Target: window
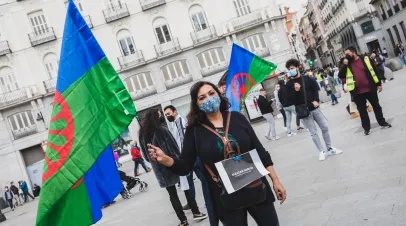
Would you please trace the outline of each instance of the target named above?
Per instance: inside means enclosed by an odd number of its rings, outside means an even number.
[[[395,47],[396,46],[392,33],[390,29],[387,29],[387,32],[389,36],[393,47]]]
[[[117,33],[117,37],[121,51],[123,56],[127,56],[136,53],[136,49],[134,43],[131,33],[127,30],[121,30]]]
[[[249,13],[251,13],[250,6],[249,8],[248,0],[233,0],[234,6],[238,17],[245,15]]]
[[[372,21],[368,21],[366,22],[361,24],[361,29],[362,27],[363,34],[367,34],[373,32],[374,30],[373,22]]]
[[[153,86],[153,84],[150,72],[147,72],[143,73],[137,74],[126,79],[125,80],[125,85],[128,91],[131,92],[135,92],[143,90]]]
[[[190,74],[190,73],[186,60],[181,60],[169,64],[162,67],[161,70],[164,76],[165,81],[169,81],[180,77],[185,77],[185,76]]]
[[[57,56],[53,53],[49,53],[45,55],[44,60],[44,65],[47,72],[48,76],[50,79],[55,78],[57,77],[58,71],[58,63]]]
[[[11,68],[9,67],[4,67],[0,69],[0,93],[4,94],[5,93],[10,92],[14,90],[19,89],[19,87],[17,83],[13,72]]]
[[[172,41],[172,38],[169,29],[169,27],[165,19],[163,18],[158,18],[153,22],[155,32],[158,40],[159,44],[163,44]]]
[[[398,41],[397,43],[401,43],[402,41],[401,42],[401,37],[397,27],[396,24],[393,26],[393,28],[395,31],[396,36]]]
[[[204,52],[197,55],[198,63],[199,61],[200,68],[204,68],[209,67],[216,64],[223,62],[226,60],[225,57],[224,52],[222,48],[213,48],[215,49],[208,50]]]
[[[276,24],[274,20],[272,21],[271,22],[272,30],[276,30]]]
[[[17,113],[15,114],[10,116],[9,119],[10,124],[13,131],[16,131],[22,129],[27,128],[35,124],[32,114],[30,111],[26,111],[24,112]]]
[[[262,34],[257,34],[246,38],[242,40],[242,43],[243,47],[247,49],[252,52],[266,48],[266,45]]]
[[[205,14],[201,6],[197,5],[195,5],[190,8],[189,12],[193,26],[195,31],[198,31],[206,29],[208,26],[207,20],[206,19]]]
[[[403,21],[399,23],[400,26],[402,30],[405,37],[405,41],[406,39],[406,27]]]
[[[108,9],[113,10],[114,10],[118,7],[121,8],[122,6],[121,0],[105,0],[106,5]]]
[[[42,11],[40,11],[33,13],[29,14],[29,18],[33,31],[36,35],[40,35],[45,33],[48,32],[48,26],[46,22],[45,16],[44,16]]]

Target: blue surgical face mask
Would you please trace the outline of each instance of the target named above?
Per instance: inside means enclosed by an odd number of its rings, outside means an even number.
[[[200,110],[206,113],[207,114],[209,114],[217,112],[219,109],[221,101],[220,97],[216,96],[210,96],[202,103],[204,104],[199,105]]]
[[[296,77],[297,75],[297,70],[296,69],[292,69],[288,71],[289,77]]]

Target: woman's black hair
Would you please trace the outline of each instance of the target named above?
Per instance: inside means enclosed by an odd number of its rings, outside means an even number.
[[[141,128],[139,131],[140,136],[144,137],[144,139],[148,140],[152,137],[154,133],[161,123],[160,119],[159,118],[158,109],[151,109],[146,113],[141,122]],[[150,142],[152,141],[147,141]]]
[[[200,110],[200,109],[197,103],[198,95],[199,90],[205,85],[208,85],[212,87],[221,99],[220,108],[219,107],[220,112],[225,112],[229,110],[230,104],[225,96],[223,96],[217,86],[216,86],[212,83],[205,81],[199,81],[192,86],[190,91],[191,101],[189,114],[187,116],[188,123],[188,127],[192,127],[197,125],[199,124],[206,119],[206,113]]]

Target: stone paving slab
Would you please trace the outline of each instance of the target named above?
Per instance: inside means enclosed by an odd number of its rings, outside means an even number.
[[[332,106],[328,103],[322,105],[321,109],[328,119],[329,127],[334,146],[345,151],[342,155],[329,157],[323,162],[318,162],[318,154],[307,132],[300,132],[296,136],[288,138],[282,129],[282,123],[281,119],[276,120],[277,132],[282,138],[277,141],[267,141],[263,135],[266,127],[265,122],[255,123],[253,126],[264,147],[269,151],[275,163],[275,169],[287,191],[288,197],[287,201],[282,205],[275,203],[280,220],[282,226],[406,226],[406,100],[405,95],[406,69],[395,72],[396,79],[384,85],[384,90],[379,96],[385,117],[392,120],[393,128],[389,129],[373,129],[370,136],[364,136],[361,132],[357,133],[361,126],[360,119],[351,119],[345,108],[348,102],[348,95],[343,95],[338,105]],[[139,177],[150,184],[150,189],[147,193],[134,192],[134,197],[128,201],[117,197],[117,203],[103,210],[104,216],[97,224],[105,226],[130,225],[174,226],[179,223],[170,203],[166,189],[160,189],[152,172]],[[19,208],[15,211],[6,213],[7,221],[0,224],[0,226],[34,225],[37,201],[33,201]],[[205,212],[204,203],[199,180],[195,183],[197,190],[197,201],[201,210]],[[191,225],[202,226],[209,226],[208,220],[200,222],[193,222],[191,213],[186,213]],[[133,162],[124,163],[122,170],[133,175]],[[184,195],[179,190],[179,196],[182,203],[186,203]],[[370,117],[372,123],[377,123],[372,111]],[[250,217],[249,222],[250,226],[255,224]]]

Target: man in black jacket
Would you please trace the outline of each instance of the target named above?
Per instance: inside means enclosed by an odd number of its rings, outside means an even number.
[[[260,95],[258,98],[258,106],[264,118],[267,120],[268,124],[268,128],[266,131],[265,137],[269,140],[276,140],[280,138],[276,135],[276,134],[274,117],[272,113],[273,113],[273,109],[271,105],[273,101],[268,102],[267,98],[266,97],[266,90],[262,88],[261,90],[260,88]]]
[[[346,84],[357,106],[360,116],[365,135],[369,135],[371,126],[367,110],[365,107],[367,99],[371,105],[372,105],[377,121],[382,128],[391,128],[392,126],[388,123],[386,121],[383,115],[382,108],[379,103],[377,92],[382,92],[383,88],[374,63],[370,61],[369,56],[359,56],[356,49],[354,47],[350,47],[345,50],[346,57],[349,62],[348,66],[345,69],[346,73],[340,73],[340,77],[346,79]]]
[[[287,83],[286,86],[292,94],[291,102],[297,107],[306,105],[310,113],[308,117],[302,119],[303,123],[309,131],[313,141],[319,153],[319,160],[324,161],[328,156],[333,155],[341,154],[343,152],[333,147],[332,148],[332,144],[329,132],[328,124],[326,119],[322,113],[319,108],[319,88],[318,84],[313,81],[310,77],[306,76],[302,77],[298,71],[298,68],[300,64],[298,60],[294,59],[291,59],[286,62],[286,67],[289,71],[288,70],[288,75],[290,79]],[[319,138],[316,122],[322,132],[322,135],[326,146],[324,148]]]

